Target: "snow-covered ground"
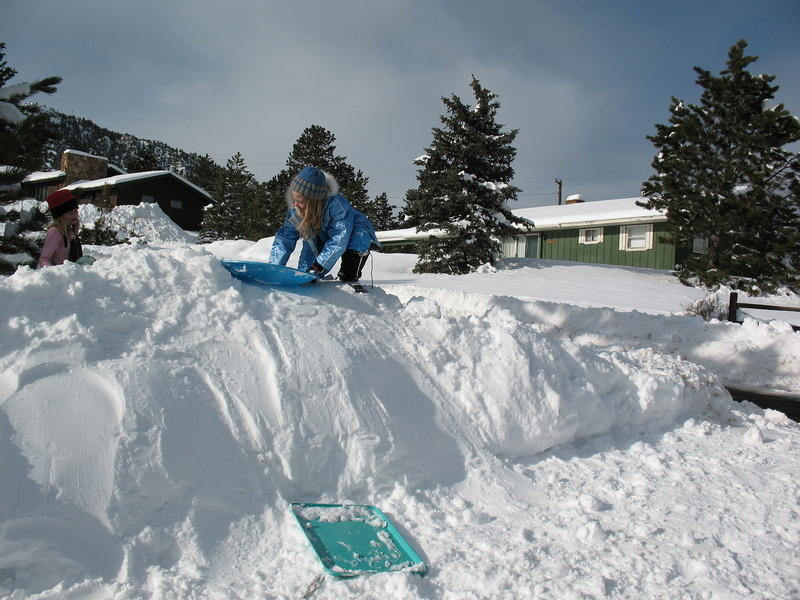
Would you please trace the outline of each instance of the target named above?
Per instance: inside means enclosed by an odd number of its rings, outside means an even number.
[[[0,284],[0,598],[297,598],[310,591],[312,598],[790,598],[800,596],[800,427],[780,413],[732,402],[722,383],[800,391],[800,336],[785,323],[749,320],[739,325],[687,316],[684,309],[706,293],[682,286],[667,273],[544,261],[513,261],[466,276],[414,275],[412,255],[376,255],[367,270],[377,286],[365,295],[334,284],[267,290],[233,280],[217,258],[265,258],[270,240],[195,245],[171,237],[152,222],[138,244],[86,250],[100,259],[93,265],[20,270]],[[425,577],[403,572],[311,583],[322,570],[287,506],[293,501],[377,504],[397,525],[430,568]],[[800,305],[797,296],[784,295],[775,303]]]

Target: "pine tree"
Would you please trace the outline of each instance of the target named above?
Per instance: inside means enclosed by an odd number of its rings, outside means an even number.
[[[196,185],[207,191],[212,190],[223,169],[207,154],[198,157],[187,169],[185,177],[190,181]]]
[[[53,94],[61,78],[51,77],[31,83],[23,83],[7,86],[7,82],[18,73],[5,62],[5,43],[0,42],[0,273],[12,273],[21,264],[35,265],[40,251],[38,238],[47,218],[39,211],[37,202],[21,202],[23,195],[21,183],[26,176],[32,172],[43,168],[46,144],[52,137],[48,116],[35,105],[24,104],[25,99],[38,92]]]
[[[251,188],[252,192],[247,196],[244,211],[244,216],[245,220],[243,234],[244,238],[249,240],[256,241],[274,234],[274,231],[270,229],[268,217],[268,208],[269,198],[266,183],[256,182],[254,178],[253,183]]]
[[[387,194],[384,192],[374,198],[371,204],[370,211],[370,219],[376,230],[381,231],[396,229],[399,224],[394,216],[394,209],[388,200]]]
[[[367,188],[369,180],[360,169],[355,171],[350,165],[345,164],[341,170],[345,172],[336,179],[340,182],[341,189],[341,193],[347,198],[351,205],[366,215],[371,221],[374,217],[372,207]]]
[[[443,127],[433,129],[433,140],[425,155],[414,161],[420,168],[417,175],[419,188],[407,192],[404,214],[408,225],[415,225],[419,231],[442,231],[419,244],[417,249],[419,258],[414,271],[459,274],[466,273],[484,264],[493,262],[500,249],[500,238],[516,233],[511,224],[521,220],[511,214],[507,202],[514,200],[519,189],[509,184],[514,174],[512,164],[517,150],[511,145],[519,130],[504,131],[495,119],[498,108],[497,95],[482,87],[474,75],[471,84],[476,103],[473,107],[466,105],[454,94],[449,99],[442,97],[447,113],[440,117]]]
[[[130,173],[134,173],[160,170],[164,170],[166,167],[162,165],[151,144],[145,142],[137,146],[134,153],[127,160],[124,165],[124,169]]]
[[[780,285],[798,286],[800,263],[800,163],[796,154],[783,148],[800,139],[800,122],[780,104],[768,106],[778,88],[773,75],[753,75],[746,68],[758,58],[745,55],[747,41],[741,40],[730,48],[725,68],[718,77],[699,67],[694,68],[703,91],[698,106],[672,97],[669,125],[656,124],[656,134],[648,137],[659,151],[651,164],[656,172],[643,185],[644,207],[665,210],[676,241],[690,247],[695,237],[707,240],[707,253],[690,256],[679,269],[678,274],[684,283],[693,280],[712,288],[722,284],[756,293],[773,291]]]
[[[347,161],[346,157],[335,154],[335,135],[319,125],[311,125],[304,130],[294,145],[286,163],[286,167],[266,184],[269,197],[269,216],[270,230],[274,231],[283,224],[286,212],[285,192],[294,176],[305,166],[312,165],[330,173],[335,177],[340,187],[340,191],[354,207],[363,212],[369,217],[369,198],[367,190],[368,179],[361,170],[356,171]]]
[[[236,239],[249,239],[255,241],[267,235],[265,189],[248,170],[241,154],[237,153],[227,161],[226,165],[212,186],[211,193],[214,200],[205,210],[201,228],[201,237],[205,240]]]

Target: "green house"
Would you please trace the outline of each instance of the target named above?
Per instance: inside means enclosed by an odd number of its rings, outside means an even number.
[[[692,252],[704,252],[703,242],[697,239],[693,249],[676,245],[668,229],[666,216],[663,212],[646,209],[635,204],[643,198],[631,198],[584,202],[577,196],[570,196],[566,204],[513,210],[514,214],[526,220],[527,224],[519,226],[519,235],[502,240],[502,258],[521,257],[595,263],[667,270],[672,270]],[[385,251],[415,252],[415,243],[432,235],[443,235],[436,231],[417,232],[414,228],[377,232]]]
[[[668,229],[664,212],[645,209],[635,204],[643,198],[631,198],[589,202],[584,202],[573,196],[565,205],[547,206],[513,210],[514,214],[527,220],[531,225],[520,227],[519,236],[503,240],[502,257],[525,257],[670,270],[675,268],[693,249],[676,246]],[[702,251],[698,244],[695,250]]]

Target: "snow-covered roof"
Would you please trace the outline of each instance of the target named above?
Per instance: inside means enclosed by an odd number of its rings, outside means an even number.
[[[66,176],[66,172],[59,170],[55,170],[53,171],[36,171],[29,174],[23,179],[23,183],[40,183],[50,181],[57,180]]]
[[[441,236],[443,232],[437,229],[418,232],[417,229],[412,227],[403,229],[380,231],[376,232],[376,236],[380,242],[409,241],[424,239],[426,239],[432,236]]]
[[[636,205],[637,200],[642,202],[643,198],[634,198],[618,199],[528,208],[512,210],[513,214],[532,222],[532,224],[522,228],[529,230],[543,230],[570,227],[617,224],[628,224],[640,222],[653,222],[666,221],[666,214],[662,211],[650,210]],[[442,235],[440,230],[419,232],[414,228],[376,232],[380,242],[409,241],[425,239],[433,235]]]
[[[198,192],[211,199],[211,195],[207,191],[203,189],[177,174],[171,171],[165,170],[158,170],[154,171],[149,171],[123,174],[90,181],[79,181],[64,187],[72,191],[82,191],[98,189],[108,186],[112,187],[139,180],[168,176],[174,177],[186,185],[194,189]]]
[[[588,225],[601,224],[666,221],[666,215],[664,211],[651,210],[639,206],[635,203],[645,199],[638,197],[577,203],[573,204],[536,207],[512,210],[513,215],[532,221],[534,229],[550,229],[562,227],[576,227],[584,224]]]
[[[107,157],[92,154],[77,150],[71,149],[67,149],[63,152],[66,154],[72,154],[76,155],[89,157],[102,159],[108,161]]]

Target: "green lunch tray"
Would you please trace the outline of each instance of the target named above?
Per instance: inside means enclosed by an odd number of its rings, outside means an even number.
[[[300,526],[327,573],[335,577],[345,578],[367,573],[402,571],[424,575],[428,568],[380,509],[373,506],[363,505],[322,504],[293,502],[290,507]]]

